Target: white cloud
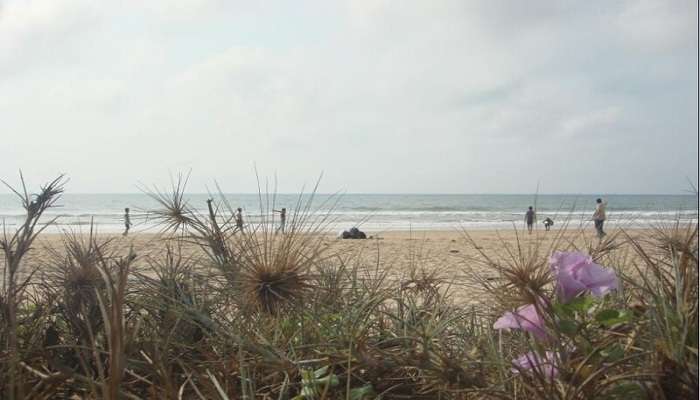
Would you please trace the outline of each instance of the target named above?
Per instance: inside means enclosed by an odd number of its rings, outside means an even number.
[[[668,53],[680,49],[688,50],[697,49],[697,2],[685,0],[665,2],[661,1],[644,0],[631,2],[619,15],[616,22],[623,39],[634,49],[645,52],[657,52]]]
[[[578,115],[563,121],[561,132],[562,138],[570,139],[577,136],[585,135],[589,138],[600,132],[608,132],[610,127],[614,126],[616,122],[620,120],[621,114],[621,110],[616,107],[608,107],[589,112],[584,114]]]
[[[264,5],[203,0],[107,3],[61,0],[49,2],[6,2],[0,13],[0,114],[3,118],[2,140],[14,150],[4,156],[0,177],[28,164],[38,174],[61,170],[71,173],[76,191],[129,191],[136,181],[164,182],[169,170],[194,168],[193,190],[203,190],[204,183],[216,178],[234,190],[253,191],[252,162],[266,171],[278,170],[283,189],[290,192],[325,169],[327,190],[398,192],[499,192],[532,190],[533,171],[547,171],[547,186],[553,191],[673,191],[672,181],[694,171],[698,152],[657,153],[664,127],[672,123],[675,138],[697,144],[697,74],[697,40],[689,28],[697,28],[687,9],[698,10],[695,3],[623,2],[613,4],[530,2],[501,5],[491,2],[353,1],[345,3],[310,2],[291,6],[283,2]],[[591,179],[605,175],[607,159],[631,172],[644,168],[659,170],[654,189],[645,182]],[[551,163],[565,164],[572,147],[587,157],[561,171],[551,171]],[[635,154],[620,153],[618,147],[632,138],[640,143]]]

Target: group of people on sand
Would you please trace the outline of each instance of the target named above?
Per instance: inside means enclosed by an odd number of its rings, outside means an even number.
[[[603,229],[604,223],[606,219],[606,210],[607,202],[599,198],[596,201],[596,208],[592,217],[596,231],[598,237],[602,239],[606,234]],[[533,230],[534,223],[536,219],[536,214],[532,206],[529,206],[524,218],[529,235]],[[280,217],[279,225],[275,231],[276,234],[280,232],[284,235],[286,226],[286,207],[279,210],[273,210],[273,213],[279,213]],[[244,230],[244,219],[242,210],[239,206],[234,214],[234,219],[237,229]],[[132,225],[130,215],[130,209],[125,207],[124,221],[125,229],[122,236],[127,235]],[[554,221],[550,217],[546,217],[543,222],[546,232],[554,225]],[[207,200],[208,205],[211,207],[211,200]],[[212,212],[210,208],[210,213]]]
[[[285,234],[287,211],[283,206],[280,210],[273,209],[273,213],[278,213],[280,219],[279,224],[275,230],[275,234],[280,233]],[[244,220],[242,208],[239,207],[234,214],[234,221],[237,228],[241,232],[244,228]]]
[[[279,224],[275,230],[275,234],[280,233],[285,234],[287,211],[284,207],[279,210],[273,210],[273,213],[279,213],[280,219]],[[234,221],[237,229],[241,232],[244,228],[244,220],[242,208],[239,207],[234,213]],[[122,236],[127,236],[132,225],[129,208],[125,208],[124,213],[124,223],[125,229]],[[213,213],[211,206],[212,199],[207,200],[208,206],[210,210],[210,214]]]
[[[592,217],[597,236],[601,239],[606,235],[603,229],[604,223],[606,219],[606,210],[607,202],[600,198],[596,198],[596,207]],[[529,235],[532,233],[533,228],[536,217],[533,206],[529,206],[525,214],[524,220],[526,224]],[[550,217],[546,217],[543,222],[546,231],[549,231],[554,222]]]

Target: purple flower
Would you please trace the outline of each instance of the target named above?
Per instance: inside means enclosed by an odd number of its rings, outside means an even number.
[[[550,267],[556,278],[556,289],[562,301],[567,302],[579,294],[587,290],[597,297],[601,297],[612,290],[618,289],[619,285],[618,279],[614,271],[595,264],[590,256],[577,252],[555,252],[550,259]]]
[[[521,329],[529,332],[539,339],[543,340],[548,338],[548,335],[544,328],[544,321],[537,311],[535,305],[529,304],[518,308],[515,313],[511,312],[507,312],[494,323],[494,329]]]
[[[522,371],[534,370],[545,375],[547,378],[552,379],[558,375],[558,369],[556,365],[556,358],[555,353],[546,350],[544,358],[536,353],[532,352],[527,353],[512,361],[513,367],[511,371],[516,374]]]

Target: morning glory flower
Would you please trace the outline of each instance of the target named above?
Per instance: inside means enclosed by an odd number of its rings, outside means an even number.
[[[595,264],[590,256],[579,252],[555,252],[550,259],[550,267],[556,279],[556,290],[563,302],[567,302],[583,292],[588,291],[593,295],[597,297],[602,297],[612,290],[617,290],[619,286],[619,281],[614,271]]]
[[[512,361],[513,367],[511,371],[516,374],[522,371],[534,370],[544,374],[547,378],[552,379],[558,375],[558,369],[555,364],[556,362],[556,358],[554,353],[550,351],[546,351],[544,357],[542,357],[538,354],[534,352],[527,353]]]
[[[529,332],[539,339],[545,340],[548,336],[548,335],[544,328],[544,321],[537,311],[535,305],[531,304],[529,305],[521,306],[514,312],[507,312],[494,323],[494,329],[521,329]]]

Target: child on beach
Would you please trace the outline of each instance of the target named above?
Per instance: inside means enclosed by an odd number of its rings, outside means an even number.
[[[596,201],[596,208],[592,217],[598,238],[602,239],[606,234],[603,229],[604,222],[606,219],[606,211],[607,201],[603,201],[600,197]]]
[[[242,208],[238,207],[234,215],[235,223],[237,228],[241,231],[243,230],[243,225],[244,225],[242,212]]]
[[[544,230],[549,231],[551,227],[554,223],[552,219],[548,217],[543,221],[545,228],[546,229]]]
[[[129,208],[125,208],[124,220],[125,230],[123,233],[123,236],[127,236],[127,235],[132,224],[131,224],[129,212],[130,211]]]
[[[527,225],[528,233],[531,234],[532,232],[535,217],[535,213],[532,206],[529,206],[527,211],[525,215],[525,221]]]
[[[276,230],[275,229],[275,233],[279,232],[280,230],[283,235],[285,233],[286,217],[286,208],[281,208],[281,210],[273,210],[273,212],[278,212],[280,215],[280,224]]]

